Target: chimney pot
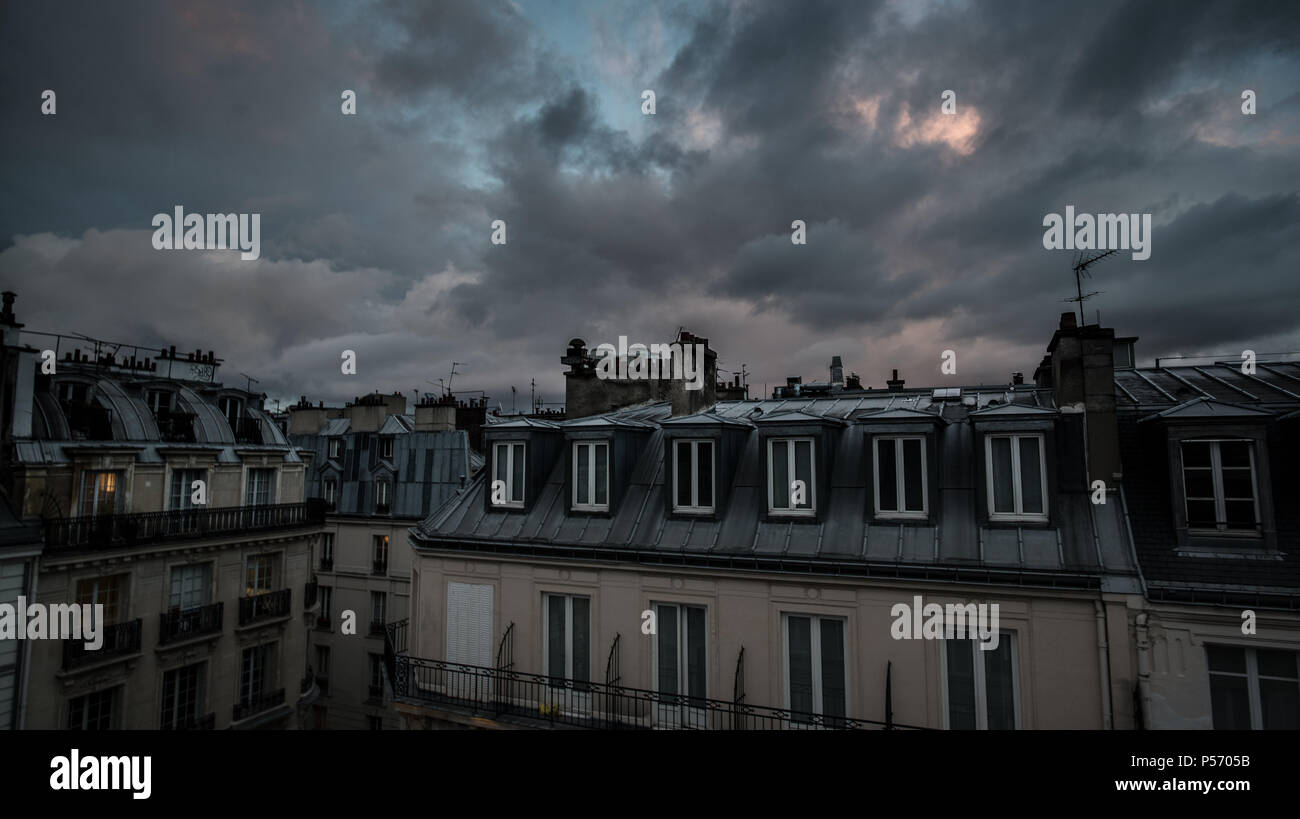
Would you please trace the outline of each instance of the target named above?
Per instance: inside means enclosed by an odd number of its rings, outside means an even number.
[[[1077,318],[1073,312],[1062,312],[1060,319],[1060,329],[1073,329],[1077,328]]]

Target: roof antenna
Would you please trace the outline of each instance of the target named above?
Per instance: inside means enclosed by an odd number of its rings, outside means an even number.
[[[1084,301],[1088,298],[1102,293],[1105,291],[1093,291],[1085,295],[1082,291],[1081,281],[1085,277],[1090,277],[1087,268],[1093,264],[1117,252],[1117,249],[1112,249],[1086,258],[1081,252],[1076,257],[1073,269],[1076,280],[1077,297],[1063,300],[1067,302],[1079,302],[1079,325],[1081,329],[1087,323],[1084,314]],[[1099,314],[1098,315],[1098,323],[1100,323]]]

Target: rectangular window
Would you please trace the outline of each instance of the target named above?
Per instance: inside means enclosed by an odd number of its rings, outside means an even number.
[[[491,667],[495,660],[495,646],[493,638],[493,599],[494,587],[489,584],[471,584],[456,582],[447,582],[446,655],[447,663]]]
[[[798,723],[813,723],[813,715],[823,715],[827,726],[834,727],[834,718],[843,718],[846,713],[845,621],[841,618],[800,615],[784,615],[788,687],[787,692],[792,721]]]
[[[245,500],[245,505],[267,505],[275,502],[274,484],[276,471],[273,467],[248,469]]]
[[[168,606],[170,610],[191,611],[206,605],[210,602],[209,593],[211,586],[212,563],[198,564],[172,567]]]
[[[524,504],[525,448],[523,442],[494,443],[493,452],[493,483],[491,488],[493,501],[493,505],[500,507],[522,508]],[[497,487],[503,487],[503,491],[498,491]]]
[[[228,396],[220,398],[220,407],[223,414],[228,421],[232,429],[238,432],[243,414],[243,404],[242,400],[236,397]]]
[[[928,480],[924,437],[877,437],[874,445],[875,507],[877,516],[891,518],[923,518],[927,516],[928,503],[927,498]]]
[[[246,564],[246,587],[245,596],[249,597],[268,593],[276,590],[275,581],[275,554],[270,554],[248,556]]]
[[[1209,671],[1213,726],[1217,730],[1265,730],[1278,729],[1295,730],[1300,728],[1300,653],[1285,650],[1208,645],[1206,649]]]
[[[685,695],[687,703],[694,707],[704,707],[703,698],[707,697],[706,674],[706,650],[705,607],[671,604],[656,604],[657,627],[655,648],[656,662],[656,690],[662,695]],[[674,696],[671,701],[682,702]]]
[[[337,501],[337,481],[334,479],[326,479],[324,482],[324,499],[330,507],[335,506]]]
[[[1030,520],[1047,521],[1045,500],[1046,496],[1046,471],[1044,457],[1044,435],[988,435],[986,439],[986,472],[988,488],[989,520],[999,521]]]
[[[545,636],[545,649],[544,668],[547,676],[582,682],[589,682],[590,598],[582,596],[543,594],[543,632]]]
[[[262,698],[272,689],[272,678],[275,643],[270,643],[243,649],[242,656],[240,683],[240,704],[247,706]]]
[[[172,407],[172,398],[173,394],[167,390],[148,390],[145,392],[146,402],[156,418],[161,413],[170,411]]]
[[[323,533],[321,541],[321,569],[327,571],[332,569],[335,533]]]
[[[380,457],[385,459],[392,460],[394,451],[394,438],[390,436],[385,436],[380,438]]]
[[[386,620],[386,592],[373,591],[370,596],[371,600],[372,613],[371,618],[371,631],[382,630]]]
[[[103,625],[114,625],[118,623],[125,608],[123,597],[125,588],[125,575],[112,575],[112,576],[84,579],[77,582],[77,604],[92,605],[103,605]]]
[[[768,441],[769,512],[774,514],[811,516],[815,514],[815,488],[813,439],[809,438],[794,439],[772,439]]]
[[[164,729],[177,729],[192,725],[200,719],[202,703],[201,689],[204,673],[204,663],[198,663],[165,672],[163,680],[160,727]]]
[[[945,641],[946,684],[948,723],[950,729],[1010,730],[1019,727],[1018,704],[1018,682],[1016,676],[1015,636],[1009,632],[1000,632],[997,649],[983,650],[979,641],[956,639]]]
[[[330,647],[326,645],[316,645],[316,673],[327,678],[330,673],[330,664],[331,654]]]
[[[328,458],[333,459],[339,459],[342,451],[342,440],[339,438],[330,438],[328,442]]]
[[[382,654],[371,653],[368,655],[369,661],[369,697],[377,699],[382,698],[384,693],[384,681],[383,658]]]
[[[331,621],[332,615],[332,586],[322,585],[318,585],[318,592],[319,607],[318,620],[318,624],[327,627]]]
[[[115,514],[124,510],[124,496],[122,484],[123,473],[119,471],[86,471],[83,476],[83,484],[80,515],[85,516]]]
[[[106,689],[69,700],[68,730],[109,730],[114,728],[115,710],[118,687]]]
[[[714,443],[710,440],[679,440],[674,443],[673,451],[674,455],[674,512],[707,513],[714,511]]]
[[[1237,532],[1257,532],[1259,528],[1259,512],[1257,498],[1253,442],[1242,440],[1201,440],[1181,442],[1187,525],[1191,529]]]
[[[386,574],[389,554],[389,535],[374,535],[372,541],[372,556],[373,562],[372,573],[377,574]]]
[[[201,481],[206,485],[206,470],[200,469],[177,469],[172,471],[169,495],[169,510],[182,510],[194,508],[200,505],[193,502],[195,481]],[[204,493],[206,497],[206,488]]]
[[[573,508],[580,510],[606,511],[609,507],[608,496],[608,444],[603,442],[575,442],[573,448]]]
[[[376,513],[381,514],[387,514],[390,510],[391,481],[384,479],[376,482],[375,499],[376,509]]]

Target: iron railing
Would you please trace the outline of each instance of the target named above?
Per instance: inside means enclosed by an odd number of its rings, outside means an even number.
[[[239,611],[239,625],[243,626],[261,620],[276,618],[289,615],[291,611],[291,589],[280,590],[238,599]]]
[[[165,730],[187,731],[194,730],[213,730],[215,727],[215,713],[210,713],[200,717],[195,717],[167,724],[163,724],[160,729]]]
[[[89,640],[81,639],[69,639],[63,641],[63,668],[68,669],[139,652],[141,648],[142,620],[138,618],[133,620],[111,625],[99,625],[102,643],[98,649],[87,649],[84,644]]]
[[[478,666],[412,657],[405,653],[407,620],[387,625],[384,660],[394,698],[401,701],[459,710],[492,718],[510,717],[555,725],[600,729],[783,730],[919,728],[910,725],[754,705],[744,702],[651,691],[613,684],[521,672],[506,668]]]
[[[233,708],[233,721],[238,721],[275,708],[283,704],[285,699],[285,690],[281,688],[276,690],[267,692],[254,696],[243,697]]]
[[[165,644],[172,641],[222,632],[223,626],[223,601],[185,611],[176,609],[160,614],[159,644]]]
[[[289,529],[324,523],[324,505],[316,499],[300,503],[215,507],[198,507],[160,512],[70,517],[49,519],[43,523],[45,548],[52,551],[75,551],[133,547],[176,539],[193,539],[260,530]]]

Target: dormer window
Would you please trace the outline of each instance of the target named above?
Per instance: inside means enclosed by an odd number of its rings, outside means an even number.
[[[989,518],[993,521],[1047,521],[1045,499],[1047,494],[1046,471],[1044,460],[1044,436],[1040,434],[1014,435],[999,435],[991,434],[986,437],[986,466]]]
[[[389,514],[391,507],[391,481],[385,478],[378,480],[376,484],[375,501],[375,510],[377,514]]]
[[[340,458],[342,450],[342,440],[339,438],[330,438],[328,442],[328,458],[336,460]]]
[[[490,490],[491,505],[502,508],[522,508],[524,504],[525,474],[525,446],[523,442],[498,442],[493,445],[493,466],[491,474],[493,478]]]
[[[776,515],[815,516],[815,501],[816,495],[814,438],[773,438],[768,440],[769,513]]]
[[[394,450],[394,438],[391,436],[382,436],[380,439],[380,457],[392,461]]]
[[[912,518],[923,519],[927,517],[927,497],[928,493],[925,438],[918,436],[882,436],[874,438],[874,496],[876,516],[880,518]]]
[[[683,513],[712,513],[714,509],[714,441],[707,440],[678,440],[674,442],[673,452],[674,500],[673,511]]]
[[[573,509],[583,511],[609,511],[609,465],[608,460],[609,446],[607,442],[599,441],[578,441],[573,443]]]
[[[1255,458],[1253,442],[1248,440],[1190,440],[1181,442],[1182,468],[1188,529],[1194,531],[1241,533],[1254,533],[1258,531],[1260,518],[1257,499]]]
[[[57,397],[60,402],[71,404],[85,404],[88,394],[88,385],[84,383],[71,381],[65,381],[57,384]]]
[[[232,396],[224,396],[220,398],[220,408],[222,413],[228,421],[233,430],[238,430],[240,426],[240,421],[242,417],[243,402],[240,398]]]
[[[167,390],[147,390],[145,393],[146,402],[153,413],[156,417],[162,414],[170,412],[173,405],[173,393]]]
[[[337,500],[337,480],[331,478],[324,481],[324,499],[330,508],[334,508]]]

